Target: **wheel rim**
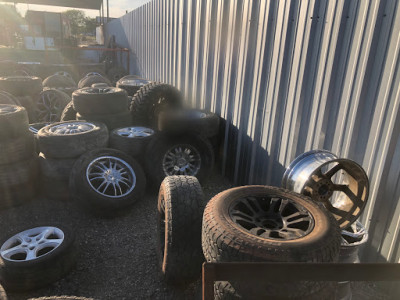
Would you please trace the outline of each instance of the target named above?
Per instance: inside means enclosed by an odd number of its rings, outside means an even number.
[[[89,87],[91,88],[86,88],[83,90],[80,91],[89,94],[105,94],[109,93],[113,91],[112,88],[108,87],[99,87],[95,88]]]
[[[314,227],[314,218],[307,209],[290,199],[275,196],[249,196],[236,200],[230,205],[229,214],[232,221],[241,229],[261,238],[280,240],[291,240],[303,237],[310,233]]]
[[[132,86],[136,86],[140,87],[145,85],[149,83],[150,81],[138,79],[132,78],[128,78],[130,79],[122,79],[119,84]]]
[[[136,182],[136,176],[131,166],[123,160],[112,156],[103,156],[95,159],[88,166],[86,172],[86,177],[91,188],[101,195],[112,198],[119,198],[128,195],[135,188]]]
[[[12,105],[0,105],[0,115],[5,114],[12,113],[17,111],[17,107]]]
[[[59,75],[70,78],[71,80],[72,78],[72,76],[67,72],[63,71],[59,71],[54,74],[55,75]]]
[[[89,72],[91,73],[87,73],[85,76],[85,78],[91,76],[101,76],[102,78],[102,75],[100,73],[96,72]]]
[[[176,145],[169,149],[164,156],[163,161],[163,168],[164,172],[167,176],[176,175],[185,175],[196,176],[201,168],[201,157],[197,149],[191,145],[185,144],[180,145]]]
[[[306,152],[294,160],[287,169],[282,180],[282,186],[293,191],[310,197],[315,201],[323,203],[326,208],[332,213],[338,222],[341,229],[346,228],[358,219],[364,208],[368,199],[369,187],[368,177],[362,167],[353,161],[346,159],[340,159],[328,151],[321,150]]]
[[[1,247],[0,252],[1,257],[9,261],[19,262],[35,260],[44,256],[52,252],[62,244],[64,240],[64,235],[63,231],[55,227],[36,227],[38,228],[29,229],[15,235],[6,241]]]
[[[52,123],[45,123],[41,124],[42,125],[36,127],[32,126],[29,126],[29,131],[33,133],[33,134],[37,134],[40,129],[51,124]]]
[[[117,134],[122,137],[131,138],[135,138],[148,137],[154,134],[154,130],[144,127],[125,127],[127,128],[122,128],[117,130]]]
[[[368,233],[364,226],[358,221],[357,221],[351,225],[347,230],[342,230],[341,234],[342,238],[342,242],[341,245],[342,247],[351,246],[358,246],[367,242],[368,238]]]
[[[39,122],[54,122],[59,121],[62,112],[64,108],[64,106],[62,102],[55,92],[50,90],[46,90],[41,93],[40,98],[36,106],[36,114]]]
[[[50,128],[50,132],[55,133],[53,134],[65,135],[81,133],[92,131],[95,127],[95,125],[91,123],[85,122],[71,122],[69,123],[64,123],[57,125],[55,125]]]

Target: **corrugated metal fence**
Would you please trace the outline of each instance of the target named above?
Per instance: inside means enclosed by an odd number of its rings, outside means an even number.
[[[150,79],[173,84],[185,92],[190,102],[196,106],[214,111],[226,120],[222,165],[223,172],[237,184],[251,184],[255,183],[279,185],[285,167],[299,154],[307,150],[322,148],[330,150],[339,156],[354,159],[362,165],[369,175],[371,186],[370,199],[362,220],[370,229],[370,246],[364,256],[370,260],[385,258],[390,261],[399,261],[400,205],[400,138],[399,96],[400,88],[399,50],[400,46],[400,6],[398,1],[334,0],[295,0],[291,1],[265,0],[204,0],[200,1],[155,0],[108,24],[107,32],[116,36],[117,42],[130,48],[136,59],[131,69]]]

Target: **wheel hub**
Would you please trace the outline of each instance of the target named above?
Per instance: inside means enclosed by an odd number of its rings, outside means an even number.
[[[122,128],[116,131],[119,136],[128,137],[126,138],[142,137],[146,137],[150,136],[154,134],[154,130],[144,127],[125,127],[127,128]]]
[[[64,135],[74,134],[79,133],[87,132],[93,130],[95,127],[95,125],[91,123],[83,122],[72,122],[70,123],[65,123],[53,126],[50,128],[50,132],[57,134]]]
[[[168,150],[165,155],[163,161],[163,168],[164,172],[167,176],[176,175],[186,175],[195,176],[199,172],[201,165],[201,158],[199,153],[196,148],[190,145],[177,145]]]

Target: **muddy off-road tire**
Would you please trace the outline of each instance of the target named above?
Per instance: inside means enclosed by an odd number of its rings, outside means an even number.
[[[27,113],[25,108],[21,106],[2,104],[0,104],[0,140],[5,140],[10,138],[14,138],[25,134],[29,126],[29,122]]]
[[[54,123],[41,129],[37,135],[38,138],[40,151],[48,158],[76,158],[90,150],[107,147],[108,143],[108,132],[107,128],[104,124],[95,122],[68,121],[64,122]]]
[[[147,145],[153,138],[155,133],[152,129],[144,127],[135,127],[127,127],[115,129],[111,132],[110,137],[110,147],[121,151],[131,156],[136,156],[140,155],[144,153]]]
[[[61,224],[46,224],[38,226],[16,230],[12,233],[2,234],[0,253],[0,280],[6,289],[12,291],[25,291],[45,286],[60,279],[68,273],[74,265],[76,260],[75,238],[73,230]],[[6,250],[23,244],[27,244],[27,248],[34,248],[42,247],[44,249],[36,251],[35,257],[29,257],[23,254],[25,250],[23,246],[14,250],[14,254],[7,254]],[[24,243],[17,242],[18,239]],[[44,247],[39,245],[46,245]],[[38,243],[32,242],[37,241]]]
[[[82,115],[89,114],[89,115],[104,114],[115,114],[127,111],[126,110],[127,94],[125,90],[118,88],[111,87],[101,88],[96,88],[88,87],[90,88],[85,88],[75,91],[72,96],[73,105],[75,110]]]
[[[73,105],[73,101],[70,101],[69,104],[67,104],[62,113],[61,116],[60,120],[63,121],[67,121],[76,120],[76,114],[77,114],[76,110],[75,110]]]
[[[6,300],[8,299],[5,291],[3,287],[0,285],[0,300]]]
[[[81,89],[86,87],[90,87],[95,83],[106,83],[110,86],[112,85],[110,81],[106,78],[100,75],[88,75],[90,76],[86,76],[79,81],[78,84],[78,88]]]
[[[341,238],[339,228],[333,216],[322,206],[301,195],[280,188],[264,186],[245,186],[227,190],[217,195],[207,204],[203,217],[202,242],[203,252],[208,262],[238,262],[242,261],[253,262],[338,262]],[[216,294],[222,299],[235,299],[239,295],[252,299],[270,297],[301,297],[316,293],[326,286],[324,282],[268,283],[255,285],[245,279],[240,282],[216,282],[215,287]]]
[[[5,104],[16,105],[20,106],[21,105],[17,98],[13,96],[13,95],[9,93],[4,91],[0,91],[0,104]]]
[[[39,77],[30,76],[10,76],[6,77],[0,77],[0,89],[12,94],[14,96],[36,96],[43,90],[42,81]]]
[[[85,207],[89,211],[95,214],[103,216],[111,217],[128,208],[141,199],[145,191],[146,183],[145,175],[140,165],[134,159],[120,151],[112,149],[100,149],[90,151],[81,156],[74,164],[70,177],[70,191],[74,199]]]
[[[170,85],[162,83],[152,82],[140,88],[133,97],[130,108],[135,125],[145,126],[149,126],[153,128],[157,128],[158,120],[158,114],[162,111],[167,109],[178,108],[182,106],[182,96],[180,91],[174,87]]]
[[[134,96],[137,91],[143,86],[148,84],[152,82],[148,80],[137,77],[139,76],[133,75],[127,75],[118,80],[116,84],[116,87],[124,89],[128,94],[130,96]]]
[[[214,165],[214,155],[212,147],[208,140],[199,135],[190,134],[176,136],[172,136],[163,134],[159,134],[154,136],[153,140],[149,143],[146,149],[145,158],[146,173],[157,187],[158,187],[166,176],[181,175],[196,176],[200,182],[205,181],[209,175]]]
[[[34,153],[35,147],[35,142],[34,137],[32,133],[27,131],[18,137],[1,141],[0,152],[0,165],[11,164],[17,162],[26,160],[32,157]]]
[[[132,117],[129,111],[123,111],[125,112],[114,114],[97,114],[99,115],[87,114],[83,115],[79,113],[76,114],[76,119],[79,120],[84,120],[89,121],[100,122],[104,123],[107,127],[109,131],[113,130],[113,129],[132,126]]]
[[[41,92],[35,103],[35,113],[37,122],[59,122],[62,114],[65,108],[71,101],[71,97],[67,94],[63,92],[53,88],[48,88]]]
[[[161,268],[161,272],[165,281],[172,284],[180,284],[189,283],[197,279],[201,272],[201,266],[204,260],[201,245],[201,232],[202,216],[204,208],[204,197],[202,189],[197,179],[191,176],[169,176],[164,179],[160,187],[158,198],[158,223],[157,221],[158,239],[157,252]]]

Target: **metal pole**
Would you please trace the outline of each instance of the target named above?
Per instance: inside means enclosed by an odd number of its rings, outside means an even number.
[[[101,24],[104,25],[104,0],[103,0],[101,5],[102,9],[102,13]]]
[[[107,0],[107,24],[109,21],[109,0]]]

